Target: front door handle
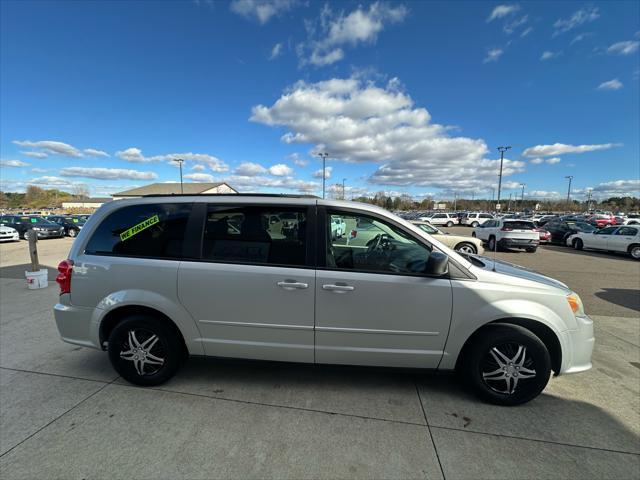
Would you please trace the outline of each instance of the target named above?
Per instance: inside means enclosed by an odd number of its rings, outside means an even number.
[[[281,282],[277,282],[277,285],[282,288],[286,290],[299,289],[307,289],[309,284],[305,283],[292,281],[279,281]]]
[[[355,286],[345,285],[329,284],[325,284],[321,287],[325,290],[334,292],[339,293],[349,292],[355,290]]]

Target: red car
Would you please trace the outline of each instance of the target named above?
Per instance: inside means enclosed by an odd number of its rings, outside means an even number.
[[[536,228],[535,231],[539,232],[539,242],[540,244],[545,243],[549,243],[551,240],[551,233],[548,231],[542,228]]]
[[[615,217],[611,215],[605,214],[597,214],[592,216],[589,222],[598,228],[602,228],[607,226],[616,225],[617,223]]]

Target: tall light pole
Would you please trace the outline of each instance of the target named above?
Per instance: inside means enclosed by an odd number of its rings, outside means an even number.
[[[572,175],[565,176],[565,178],[569,180],[568,184],[567,201],[567,208],[569,208],[570,204],[571,182],[572,183],[573,176]]]
[[[511,148],[511,146],[500,146],[496,148],[501,154],[500,168],[499,177],[498,193],[497,198],[497,205],[501,204],[500,203],[501,189],[502,174],[503,170],[504,152]]]
[[[326,159],[327,159],[329,155],[330,154],[326,152],[322,152],[317,154],[317,156],[321,157],[323,162],[322,173],[322,197],[324,200],[325,196],[325,192],[326,172]]]
[[[342,199],[344,202],[345,198],[345,184],[346,178],[343,178],[342,181]]]
[[[172,160],[176,162],[179,164],[180,174],[180,180],[181,194],[183,194],[183,180],[182,165],[185,159],[175,158]]]
[[[589,188],[588,191],[588,200],[587,211],[590,211],[591,209],[591,201],[593,188]]]
[[[521,205],[524,209],[524,191],[525,185],[524,183],[520,183],[522,184],[520,185],[522,189],[521,198]]]

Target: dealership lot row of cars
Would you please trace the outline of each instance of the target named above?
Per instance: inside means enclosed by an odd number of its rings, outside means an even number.
[[[0,215],[0,241],[17,241],[21,239],[27,240],[30,235],[36,235],[38,239],[49,238],[58,238],[66,236],[75,237],[81,230],[89,216],[88,214],[76,215],[64,215],[60,214],[45,217],[37,215]]]

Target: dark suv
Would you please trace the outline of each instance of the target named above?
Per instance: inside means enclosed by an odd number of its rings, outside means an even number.
[[[68,216],[50,216],[46,219],[63,227],[65,235],[72,237],[76,237],[84,225],[86,220],[78,217]]]
[[[577,221],[570,218],[568,219],[553,219],[546,223],[544,227],[551,235],[550,243],[557,243],[566,246],[566,241],[569,236],[581,232],[592,232],[596,230],[594,226],[584,221]]]
[[[36,233],[38,239],[43,238],[56,238],[63,237],[65,232],[63,227],[47,220],[42,217],[36,216],[5,215],[0,218],[0,224],[9,226],[18,231],[20,238],[27,239],[32,233]]]

